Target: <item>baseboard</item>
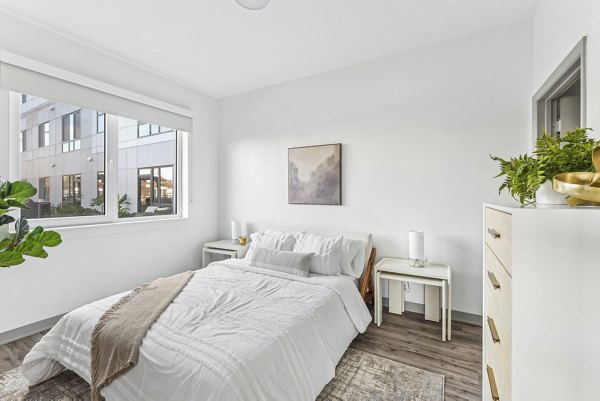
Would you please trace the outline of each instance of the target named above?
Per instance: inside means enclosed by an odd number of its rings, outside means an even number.
[[[477,326],[482,326],[482,316],[480,315],[454,310],[452,310],[452,321],[469,324]],[[417,303],[405,301],[405,310],[411,312],[422,314],[424,314],[424,304]],[[389,307],[388,298],[383,298],[383,306]]]
[[[6,344],[29,336],[51,328],[58,322],[63,315],[59,315],[36,322],[15,329],[0,333],[0,345]]]

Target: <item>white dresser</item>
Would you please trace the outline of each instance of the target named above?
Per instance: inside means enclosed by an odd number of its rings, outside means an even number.
[[[600,360],[600,208],[571,208],[564,206],[524,208],[485,204],[484,209],[484,268],[483,272],[484,304],[483,399],[505,401],[583,401],[600,399],[600,371],[596,368]]]

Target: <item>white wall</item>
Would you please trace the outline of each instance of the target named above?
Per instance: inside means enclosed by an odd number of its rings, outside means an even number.
[[[586,109],[587,121],[587,126],[598,130],[592,135],[600,139],[600,23],[600,2],[596,0],[542,0],[536,12],[533,22],[533,91],[537,90],[578,42],[582,37],[587,35],[587,60],[586,64],[587,84],[587,105]]]
[[[506,156],[527,150],[530,136],[531,62],[531,23],[523,23],[329,72],[222,100],[219,107],[219,157],[220,233],[223,238],[229,234],[228,221],[233,218],[246,220],[256,228],[261,224],[284,225],[372,232],[379,256],[407,256],[407,229],[426,230],[426,255],[430,260],[446,262],[453,266],[455,309],[481,315],[482,202],[497,199],[498,181],[491,178],[497,173],[497,165],[488,158],[489,151]],[[343,142],[343,206],[287,205],[287,147]],[[409,294],[408,301],[422,302],[422,291],[418,289]]]
[[[533,24],[533,89],[537,90],[580,39],[587,35],[586,67],[587,81],[586,110],[588,127],[596,128],[593,136],[600,139],[600,3],[596,0],[571,0],[567,1],[553,0],[542,0],[535,14]],[[570,266],[566,266],[572,274],[581,276],[585,286],[579,290],[583,298],[580,309],[574,312],[579,314],[581,325],[572,329],[573,333],[579,335],[579,341],[573,341],[573,361],[579,369],[581,384],[576,390],[580,400],[597,399],[597,384],[597,362],[600,358],[597,336],[600,319],[597,312],[598,292],[593,283],[598,282],[597,277],[591,277],[591,272],[582,270],[577,262]]]
[[[217,184],[217,102],[185,87],[36,26],[0,13],[0,48],[67,70],[192,110],[194,117],[194,129],[191,136],[192,182],[190,189],[193,200],[190,204],[189,219],[178,221],[127,224],[115,226],[79,228],[62,230],[63,244],[50,250],[48,260],[29,259],[24,265],[0,270],[0,333],[63,313],[88,302],[128,289],[143,281],[162,275],[199,267],[202,243],[217,236]],[[4,152],[8,136],[6,122],[0,122],[0,152]],[[6,171],[0,171],[0,175],[6,176]]]

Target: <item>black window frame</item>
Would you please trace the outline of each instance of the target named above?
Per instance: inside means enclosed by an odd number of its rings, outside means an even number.
[[[80,109],[73,112],[66,114],[61,117],[61,124],[62,130],[61,137],[63,146],[62,147],[62,152],[64,153],[81,149],[80,148],[81,132],[81,109]],[[65,122],[68,118],[68,126],[69,128],[68,139],[65,139],[65,126],[66,126]],[[71,131],[71,125],[73,128]]]
[[[138,168],[137,179],[138,185],[137,192],[138,190],[137,199],[137,210],[139,214],[149,206],[166,207],[172,207],[172,214],[177,214],[177,164],[173,164],[171,165],[165,165],[142,167]],[[161,171],[164,168],[170,168],[172,169],[173,195],[169,204],[162,202],[161,187],[161,178],[162,180]],[[152,184],[150,192],[151,194],[151,200],[149,204],[143,204],[141,196],[141,185],[143,177],[145,179],[150,179]],[[154,170],[158,170],[157,190],[158,200],[154,199]],[[149,178],[147,174],[141,175],[140,170],[146,170],[150,169]]]
[[[50,145],[49,140],[50,126],[50,122],[48,121],[38,125],[38,147],[45,147]],[[48,130],[46,132],[45,128],[47,126]],[[46,142],[46,135],[48,140]]]
[[[81,207],[81,174],[70,174],[68,175],[62,175],[62,203],[70,203]],[[65,178],[69,179],[68,180],[68,188],[69,189],[65,190]],[[79,183],[77,192],[77,182]],[[64,194],[67,193],[67,196]]]
[[[106,127],[106,114],[103,112],[96,111],[96,133],[105,133]],[[100,124],[102,121],[102,130],[100,130]]]

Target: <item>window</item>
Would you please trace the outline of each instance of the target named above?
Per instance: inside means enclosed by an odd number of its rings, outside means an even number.
[[[38,127],[38,141],[39,139],[38,147],[44,147],[49,145],[50,126],[49,122],[45,122],[47,123],[40,124]]]
[[[24,130],[20,132],[20,141],[19,139],[20,144],[19,144],[21,153],[22,152],[24,152],[27,150],[26,147],[26,130]]]
[[[187,133],[169,127],[169,123],[184,127],[191,127],[191,121],[188,117],[153,106],[151,98],[147,107],[142,103],[109,96],[103,99],[95,92],[86,97],[83,86],[78,92],[58,92],[49,94],[51,100],[27,94],[27,103],[21,103],[22,93],[9,92],[8,102],[0,102],[0,121],[5,113],[16,123],[8,127],[19,127],[10,132],[9,146],[1,149],[11,161],[9,175],[33,182],[39,193],[31,199],[30,209],[17,211],[24,217],[45,220],[36,223],[45,227],[70,226],[116,222],[125,218],[132,220],[144,219],[157,220],[185,215],[186,208],[179,191],[186,191],[180,185],[182,174],[187,174],[187,166],[181,163],[182,152],[187,151]],[[86,99],[86,106],[55,100],[62,98]],[[113,114],[118,109],[130,114],[131,118]],[[147,137],[138,137],[138,129],[147,129]],[[49,84],[48,88],[40,87],[38,93],[57,87]],[[97,104],[99,109],[88,109],[88,104]],[[152,120],[153,115],[157,116],[157,123]],[[20,145],[23,153],[16,149]]]
[[[80,173],[75,175],[66,175],[62,177],[62,190],[63,194],[62,199],[63,203],[69,203],[77,206],[81,206],[81,177]]]
[[[545,131],[548,135],[561,137],[564,132],[571,131],[577,128],[586,126],[586,100],[585,96],[586,78],[585,70],[586,50],[586,39],[584,36],[533,96],[534,133],[533,144]]]
[[[97,114],[94,110],[83,109],[69,104],[37,98],[29,95],[28,102],[38,105],[34,108],[20,107],[20,127],[23,132],[37,132],[40,148],[46,147],[48,151],[34,152],[30,155],[21,157],[19,163],[21,177],[33,183],[39,183],[37,200],[32,199],[30,218],[53,218],[91,216],[104,216],[104,198],[97,198],[97,188],[96,179],[105,172],[104,133],[96,135],[92,123]],[[62,131],[56,134],[65,141],[61,144],[59,139],[57,152],[50,142],[51,127],[62,127]],[[48,121],[36,124],[49,116],[53,118]],[[81,119],[91,122],[82,126]],[[69,154],[74,150],[78,150],[81,154]],[[20,146],[27,146],[26,142]]]
[[[96,132],[99,133],[104,133],[105,131],[105,126],[106,118],[105,113],[101,112],[97,112],[96,119]]]
[[[163,212],[166,214],[174,214],[174,195],[173,166],[163,166],[159,167],[143,168],[138,170],[138,199],[137,208],[138,212],[151,213]]]
[[[105,173],[103,172],[98,172],[97,177],[97,196],[102,198],[104,197],[105,185]]]
[[[156,124],[152,124],[138,121],[138,137],[145,137],[151,135],[155,135],[170,132],[172,132],[172,129],[167,127],[161,126]]]
[[[50,197],[50,177],[43,177],[39,179],[39,184],[38,197],[40,201],[49,201]]]
[[[119,145],[118,166],[118,179],[117,183],[120,202],[118,214],[120,218],[133,217],[177,214],[176,195],[177,191],[176,180],[177,175],[178,131],[157,124],[145,123],[120,117],[118,117],[118,141]],[[150,141],[142,140],[143,137],[152,135],[152,127],[156,127],[156,133],[163,133]],[[147,130],[148,134],[141,138],[135,136],[136,125],[138,134]],[[133,135],[129,135],[133,128]]]
[[[80,111],[76,111],[62,117],[62,135],[63,143],[62,152],[68,152],[78,150],[80,150],[81,144],[80,137],[81,139],[81,115]]]

